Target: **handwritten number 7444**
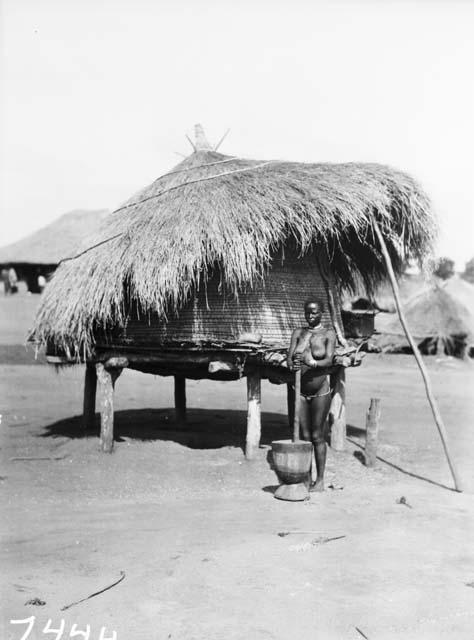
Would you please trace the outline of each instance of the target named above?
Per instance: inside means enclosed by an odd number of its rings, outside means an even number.
[[[61,619],[59,626],[59,628],[52,628],[52,619],[49,619],[42,631],[42,633],[49,636],[53,640],[60,640],[63,638],[63,634],[65,627],[65,620]],[[85,630],[80,630],[75,622],[70,629],[69,635],[64,636],[64,640],[67,638],[77,638],[81,637],[85,640],[92,640],[90,634],[91,629],[88,623]],[[35,616],[24,619],[10,620],[10,623],[14,625],[24,624],[28,625],[24,633],[19,640],[27,640],[35,624]],[[117,640],[117,636],[116,631],[111,631],[112,635],[106,635],[106,627],[101,627],[98,640]],[[54,638],[52,638],[52,634],[56,634]]]

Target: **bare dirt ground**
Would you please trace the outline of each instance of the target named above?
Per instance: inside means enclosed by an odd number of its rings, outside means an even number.
[[[345,453],[329,451],[327,484],[334,487],[304,503],[277,502],[271,493],[278,481],[269,463],[269,442],[287,436],[285,388],[263,383],[263,440],[257,461],[245,462],[241,448],[245,432],[245,383],[188,382],[189,419],[185,429],[173,423],[172,380],[126,371],[116,383],[117,439],[112,456],[99,453],[96,432],[84,433],[80,423],[83,371],[80,366],[56,373],[54,368],[34,363],[20,345],[38,297],[0,300],[0,356],[2,584],[0,638],[20,640],[28,625],[9,622],[35,617],[29,639],[75,637],[70,629],[90,630],[89,640],[116,636],[117,640],[323,639],[368,639],[451,638],[471,640],[474,636],[474,475],[473,366],[450,359],[426,358],[466,492],[451,492],[452,480],[412,356],[367,355],[362,367],[348,371],[349,442]],[[380,461],[376,470],[367,470],[360,461],[369,398],[382,398]],[[119,580],[122,571],[126,577],[114,587],[66,610],[61,609]],[[64,623],[63,635],[43,632],[49,618],[53,629]],[[45,604],[24,604],[36,598]],[[323,544],[321,540],[346,536]]]

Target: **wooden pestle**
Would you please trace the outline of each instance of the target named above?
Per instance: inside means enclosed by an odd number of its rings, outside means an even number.
[[[294,406],[294,412],[293,435],[293,442],[295,443],[300,440],[300,424],[299,420],[300,408],[300,401],[301,379],[301,369],[298,369],[295,373],[295,383]]]

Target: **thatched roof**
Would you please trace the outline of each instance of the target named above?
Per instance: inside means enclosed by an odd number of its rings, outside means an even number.
[[[63,215],[43,228],[12,244],[0,248],[0,264],[23,264],[54,265],[59,263],[61,259],[72,254],[88,235],[97,230],[108,212],[104,210],[75,210]]]
[[[474,285],[467,281],[457,275],[455,275],[444,282],[444,289],[453,297],[467,308],[472,318],[474,318]]]
[[[397,272],[407,257],[422,259],[431,248],[435,227],[427,197],[415,181],[405,173],[377,164],[309,164],[280,161],[259,161],[226,156],[212,150],[202,137],[195,152],[172,170],[135,195],[106,219],[99,233],[90,239],[78,258],[61,263],[45,293],[35,323],[34,338],[75,349],[88,349],[93,342],[93,332],[99,326],[121,325],[125,320],[128,298],[138,300],[142,308],[162,314],[179,307],[216,264],[221,269],[223,283],[231,290],[237,292],[263,276],[275,250],[293,238],[302,253],[312,246],[327,254],[336,278],[348,286],[358,274],[370,288],[385,275],[385,267],[371,227],[372,217],[376,218],[383,232]]]
[[[395,312],[396,307],[391,286],[388,281],[383,281],[372,294],[370,300],[367,297],[367,293],[363,284],[360,282],[354,291],[343,292],[343,304],[345,309],[351,309],[353,304],[360,303],[361,300],[368,302],[368,308],[374,308],[388,312]],[[399,293],[401,301],[404,303],[417,294],[429,288],[433,282],[439,280],[430,273],[419,273],[413,274],[407,273],[403,273],[398,280]]]
[[[406,304],[404,310],[408,325],[413,336],[419,340],[427,338],[440,339],[447,341],[453,336],[466,336],[468,342],[474,342],[474,310],[472,301],[470,309],[460,298],[452,287],[448,286],[449,281],[434,284],[411,298]],[[405,342],[404,332],[396,315],[383,328],[384,333],[400,337],[402,342]],[[392,338],[391,342],[398,342]]]

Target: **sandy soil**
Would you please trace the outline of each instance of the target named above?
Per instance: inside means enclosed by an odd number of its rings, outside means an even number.
[[[473,366],[449,359],[426,358],[466,491],[462,495],[451,491],[452,481],[412,357],[368,355],[362,367],[348,374],[349,443],[344,453],[329,451],[327,484],[335,487],[303,504],[276,501],[271,494],[277,483],[269,461],[269,442],[287,435],[284,387],[263,384],[263,440],[257,461],[245,462],[241,448],[245,431],[245,383],[188,382],[189,420],[184,430],[173,422],[171,381],[126,370],[117,383],[117,441],[112,456],[99,453],[96,433],[84,433],[80,423],[83,371],[79,366],[56,373],[53,368],[36,364],[19,364],[4,351],[0,356],[2,583],[0,638],[20,640],[27,626],[9,622],[36,616],[29,639],[53,638],[59,634],[42,633],[49,618],[53,629],[65,620],[63,638],[68,638],[74,622],[83,630],[90,624],[90,640],[112,637],[115,629],[117,640],[324,639],[362,638],[357,628],[371,640],[402,638],[474,638],[474,491]],[[372,396],[382,398],[381,458],[375,471],[366,469],[360,461],[367,405]],[[126,577],[115,587],[66,610],[61,609],[119,580],[122,570]],[[19,344],[20,322],[15,323],[3,345]],[[24,604],[37,597],[44,605]],[[321,539],[346,536],[323,544]],[[0,316],[0,330],[9,324]],[[410,506],[397,503],[403,495]]]

